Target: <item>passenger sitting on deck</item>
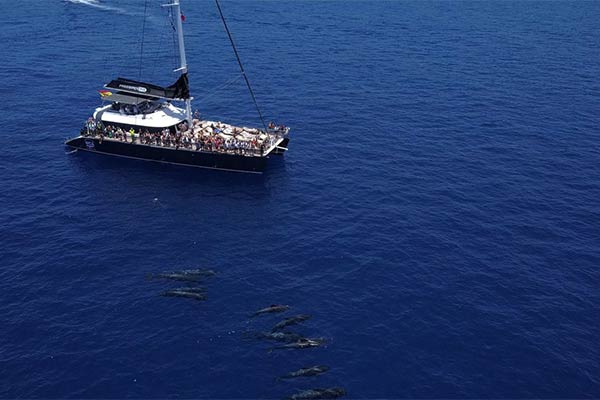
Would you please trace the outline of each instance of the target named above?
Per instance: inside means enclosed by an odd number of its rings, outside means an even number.
[[[276,126],[275,125],[273,121],[270,121],[269,125],[268,126],[269,129],[275,129]]]

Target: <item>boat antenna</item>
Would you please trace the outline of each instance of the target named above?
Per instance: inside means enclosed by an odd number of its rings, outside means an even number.
[[[177,32],[180,61],[180,67],[174,70],[177,72],[181,71],[182,75],[188,72],[185,50],[183,31],[182,24],[183,14],[181,13],[180,4],[179,0],[172,0],[172,3],[163,5],[163,7],[173,7],[174,11],[175,27]],[[191,96],[184,100],[186,101],[186,118],[189,125],[192,126],[191,100]]]
[[[239,65],[242,74],[244,78],[260,118],[265,131],[267,130],[267,125],[266,127],[265,121],[259,107],[254,93],[244,69],[243,65],[239,56],[238,52],[231,34],[220,6],[219,0],[215,0],[220,16],[230,41]]]

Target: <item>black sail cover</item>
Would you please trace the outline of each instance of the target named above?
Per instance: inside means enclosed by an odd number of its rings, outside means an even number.
[[[137,95],[140,97],[149,98],[182,99],[188,99],[190,96],[189,89],[189,85],[187,73],[183,73],[175,83],[167,87],[163,87],[143,82],[126,79],[120,77],[105,85],[106,88],[115,89],[119,91]]]

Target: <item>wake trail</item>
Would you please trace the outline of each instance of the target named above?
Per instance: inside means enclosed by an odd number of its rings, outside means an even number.
[[[105,11],[110,11],[132,16],[136,15],[135,13],[131,13],[121,8],[116,7],[107,5],[99,2],[99,0],[64,0],[65,3],[78,4],[88,6]]]

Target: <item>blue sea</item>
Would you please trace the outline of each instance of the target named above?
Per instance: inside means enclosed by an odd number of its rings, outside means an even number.
[[[600,389],[600,1],[222,1],[222,7],[265,118],[292,127],[289,152],[271,160],[267,173],[259,176],[179,167],[77,152],[70,155],[63,145],[101,103],[97,90],[117,75],[168,86],[177,79],[173,31],[161,0],[0,0],[0,93],[2,97],[0,179],[0,398],[146,398],[277,399],[311,388],[344,387],[347,398],[599,398]],[[182,1],[193,106],[204,118],[257,126],[259,121],[213,1]],[[159,296],[180,283],[148,279],[149,274],[193,268],[214,268],[218,275],[206,283],[207,301]],[[288,330],[327,341],[323,348],[269,351],[279,343],[256,338],[283,318],[308,313],[313,318]],[[322,376],[276,380],[285,373],[318,363],[332,368]],[[250,318],[251,313],[270,304],[290,305],[288,312]]]

